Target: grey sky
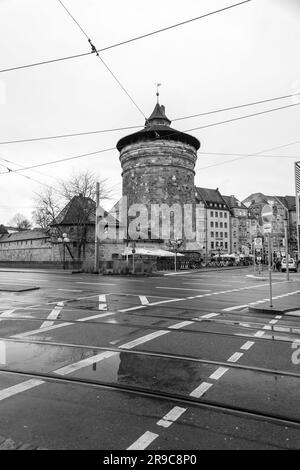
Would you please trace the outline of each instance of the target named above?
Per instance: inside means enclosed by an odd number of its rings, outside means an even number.
[[[155,106],[155,82],[161,82],[161,100],[169,119],[286,94],[300,90],[300,67],[298,57],[300,41],[300,0],[254,0],[247,4],[145,39],[104,52],[102,56],[133,97],[147,117]],[[145,120],[96,57],[91,56],[0,74],[0,141],[143,124]],[[193,132],[201,142],[196,171],[196,185],[220,189],[223,194],[235,194],[240,200],[257,191],[274,194],[294,194],[293,162],[300,159],[300,143],[269,153],[295,158],[248,158],[209,168],[202,168],[236,157],[204,155],[200,152],[253,153],[300,140],[299,128],[300,106]],[[57,0],[0,0],[0,69],[47,59],[89,51],[87,40],[68,16]],[[144,2],[133,0],[128,1],[64,0],[65,4],[99,48],[232,4],[236,0],[171,0]],[[115,146],[118,139],[129,132],[119,131],[112,133],[39,142],[0,146],[0,156],[21,165],[34,164]],[[121,193],[121,177],[118,155],[116,151],[40,168],[41,175],[28,170],[22,173],[51,186],[56,178],[67,177],[70,173],[85,169],[93,170],[99,176],[109,178],[116,200]],[[42,186],[17,174],[0,175],[0,223],[5,223],[18,211],[30,216],[34,192],[40,191]],[[295,102],[289,99],[268,104],[176,122],[173,127],[183,130]]]

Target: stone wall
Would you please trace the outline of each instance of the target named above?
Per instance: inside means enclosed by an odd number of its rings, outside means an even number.
[[[154,141],[149,141],[134,143],[123,148],[120,155],[120,160],[123,172],[123,196],[127,196],[128,200],[128,206],[135,203],[166,203],[170,205],[177,202],[182,204],[187,203],[195,203],[194,170],[197,157],[195,148],[190,145],[175,141],[168,141],[159,139]]]
[[[195,200],[194,169],[197,157],[196,149],[191,145],[173,140],[166,140],[159,139],[155,140],[147,140],[127,145],[122,150],[120,154],[120,161],[122,166],[123,188],[123,196],[127,197],[128,208],[134,204],[146,204],[148,211],[148,225],[150,228],[151,208],[151,204],[167,204],[170,208],[174,204],[180,204],[183,209],[183,204],[193,204],[195,207],[196,199]],[[172,235],[168,238],[184,238],[184,233],[182,236]],[[194,230],[195,228],[195,218],[194,215],[191,222]],[[172,220],[173,232],[176,223]],[[147,234],[147,228],[141,227]]]

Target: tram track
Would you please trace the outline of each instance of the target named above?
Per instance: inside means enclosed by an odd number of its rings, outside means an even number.
[[[198,318],[163,316],[165,317],[159,319],[161,323],[167,320],[172,321],[190,321],[198,325],[203,322],[209,325],[217,325],[237,328],[241,330],[245,330],[245,334],[242,333],[233,333],[200,329],[193,329],[189,326],[184,329],[177,330],[169,326],[160,325],[159,327],[152,325],[147,325],[140,323],[130,323],[119,321],[113,324],[108,321],[104,321],[100,319],[96,321],[89,320],[85,322],[81,319],[76,320],[62,319],[58,319],[52,320],[53,324],[66,324],[62,326],[88,325],[87,324],[113,326],[117,325],[122,327],[131,328],[135,328],[138,330],[147,330],[156,331],[162,328],[174,332],[203,335],[215,335],[233,337],[252,338],[255,336],[246,333],[250,331],[264,330],[265,335],[269,334],[274,337],[270,338],[266,337],[256,338],[256,340],[289,343],[291,343],[300,336],[300,327],[297,332],[292,331],[287,327],[270,325],[268,329],[264,329],[265,325],[264,323],[254,324],[256,326],[249,326],[241,325],[240,322],[209,318]],[[45,322],[45,317],[39,318],[36,317],[28,318],[28,316],[21,317],[4,317],[2,321],[22,321]],[[296,336],[292,338],[284,336],[287,334]],[[148,316],[156,318],[158,316],[147,315],[143,315],[143,317]],[[16,335],[9,335],[12,337],[23,334],[21,333],[16,333]],[[119,312],[109,312],[116,315]],[[284,327],[289,331],[282,331]],[[129,313],[132,315],[138,316],[138,314]],[[41,328],[41,334],[43,333],[43,329]]]
[[[32,371],[25,372],[12,369],[6,369],[0,368],[0,373],[9,374],[13,376],[28,377],[41,380],[45,383],[55,383],[81,385],[114,391],[123,392],[147,398],[163,400],[173,403],[222,412],[244,418],[258,420],[278,425],[291,427],[296,429],[300,429],[300,419],[294,418],[278,413],[268,413],[241,406],[225,404],[216,401],[193,397],[193,396],[161,391],[150,390],[143,387],[134,386],[101,381],[84,378],[64,377],[57,376],[55,373],[39,373]]]
[[[159,352],[152,351],[148,351],[141,349],[136,349],[132,350],[128,349],[124,349],[121,347],[111,347],[91,345],[85,345],[74,343],[66,343],[50,341],[17,339],[0,337],[0,341],[39,345],[69,348],[76,348],[85,350],[100,351],[110,351],[120,353],[126,353],[134,355],[141,355],[147,357],[153,357],[185,361],[224,367],[234,370],[235,369],[245,370],[256,373],[261,373],[271,375],[290,377],[296,378],[300,380],[300,373],[275,369],[264,368],[236,363],[230,363],[226,361],[221,361],[198,358],[194,356],[190,356]]]

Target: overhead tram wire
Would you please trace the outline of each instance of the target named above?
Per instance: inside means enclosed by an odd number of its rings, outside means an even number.
[[[250,154],[247,154],[244,156],[220,162],[203,167],[200,167],[196,169],[198,170],[202,170],[227,164],[233,162],[244,160],[247,158],[252,157],[257,157],[261,158],[266,156],[265,155],[263,156],[264,153],[267,152],[274,150],[280,149],[284,147],[286,147],[290,145],[294,145],[295,143],[299,143],[300,141],[296,141],[298,142],[293,142],[289,144],[283,145],[277,147],[273,147],[265,149],[261,151]],[[291,158],[297,158],[297,156],[293,157],[288,157]],[[282,158],[287,158],[283,156]]]
[[[113,148],[109,148],[97,151],[65,158],[59,160],[51,161],[25,167],[23,166],[22,171],[31,169],[43,166],[46,166],[58,163],[88,156],[106,152],[116,150],[114,146]],[[266,149],[261,152],[249,154],[246,154],[245,157],[260,155],[260,158],[271,157],[268,155],[264,155],[263,152],[268,152],[273,150],[277,150],[293,145],[300,143],[300,139],[299,141],[295,141],[282,145]],[[17,170],[12,170],[4,172],[0,172],[0,175],[12,173],[17,172],[21,170],[15,169]],[[222,164],[230,163],[232,161],[239,160],[242,158],[236,158],[238,159],[231,160],[224,162],[220,162],[215,166]],[[197,169],[205,169],[209,167],[201,167]],[[289,156],[289,158],[296,158],[298,157],[293,157]],[[276,156],[277,159],[281,156]],[[282,158],[286,158],[284,155]],[[216,165],[211,165],[214,166]]]
[[[228,123],[237,121],[251,117],[254,117],[259,115],[266,114],[271,112],[289,108],[293,107],[298,106],[300,105],[300,103],[293,103],[295,104],[285,105],[280,107],[274,108],[267,110],[261,111],[254,113],[226,120],[220,121],[206,125],[202,126],[200,126],[188,129],[182,132],[192,132],[194,131],[212,127]]]
[[[89,135],[105,133],[126,130],[138,129],[143,127],[143,125],[137,125],[135,126],[130,126],[114,128],[98,130],[81,132],[75,133],[61,134],[49,136],[45,136],[22,139],[9,140],[5,141],[0,141],[0,145],[12,144],[30,142],[46,140],[66,138],[72,137]],[[280,100],[294,97],[298,95],[300,96],[300,92],[295,94],[292,94],[279,96],[258,101],[246,103],[229,107],[221,108],[196,114],[173,119],[172,118],[172,122],[198,117],[205,116],[227,111],[265,103]]]
[[[93,53],[97,54],[96,55],[117,83],[133,104],[146,120],[146,116],[127,90],[115,74],[99,54],[99,53],[88,35],[71,13],[64,4],[61,0],[57,0],[73,21],[81,31],[87,39],[91,47]]]
[[[230,156],[243,157],[254,156],[256,155],[251,153],[249,154],[242,153],[238,153],[230,152],[232,153],[218,152],[199,152],[198,150],[198,155],[211,157],[216,156]],[[275,155],[259,154],[258,157],[267,158],[279,158],[292,159],[299,158],[299,156],[285,155]]]
[[[159,33],[179,27],[184,25],[213,15],[233,8],[250,2],[253,0],[246,0],[241,2],[234,4],[228,6],[205,14],[186,20],[148,33],[125,40],[97,50],[98,53],[106,51],[127,44],[146,38]],[[47,60],[24,65],[12,67],[4,69],[0,69],[0,73],[8,72],[28,68],[35,67],[39,66],[63,61],[82,57],[91,55],[95,52],[91,51],[90,52],[77,54],[72,55],[59,58],[51,59]]]
[[[76,159],[85,157],[86,156],[96,155],[97,154],[116,150],[115,146],[110,148],[102,149],[92,152],[90,152],[73,156],[51,161],[25,167],[22,168],[22,171],[40,167],[54,164]],[[0,175],[5,174],[12,173],[20,171],[21,170],[16,169],[14,170],[9,171],[11,172],[0,172]]]
[[[267,110],[235,118],[206,125],[207,126],[200,126],[196,128],[184,130],[183,132],[189,132],[223,124],[236,121],[250,117],[268,113],[270,112],[288,108],[300,105],[300,103],[294,103],[296,104],[287,105],[282,107],[274,108]],[[23,170],[31,169],[35,168],[49,165],[80,158],[87,156],[89,156],[107,152],[110,151],[114,151],[116,147],[109,147],[111,148],[102,149],[92,152],[82,154],[57,160],[42,163],[26,167],[23,167]],[[167,136],[171,137],[174,134],[171,131]],[[0,174],[7,174],[10,172],[0,172]],[[277,149],[277,147],[267,150],[269,151]],[[17,169],[15,170],[11,170],[10,173],[18,171]],[[230,163],[230,161],[226,160],[228,161],[223,163]],[[284,146],[279,147],[283,148]],[[222,163],[220,162],[218,165]]]
[[[25,168],[21,165],[17,163],[2,157],[4,155],[0,156],[0,160],[7,163],[18,166],[21,170]],[[33,169],[32,171],[40,175],[52,178],[56,180],[57,180],[57,178],[51,175],[43,173]],[[4,165],[0,164],[1,166],[5,167],[8,171],[9,172],[13,172],[13,169],[10,168]]]

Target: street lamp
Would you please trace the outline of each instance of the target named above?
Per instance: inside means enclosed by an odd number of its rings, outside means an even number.
[[[64,234],[63,232],[62,236],[57,239],[59,243],[62,243],[63,245],[63,268],[64,270],[66,266],[66,262],[65,249],[66,244],[70,242],[70,240],[65,232]]]

